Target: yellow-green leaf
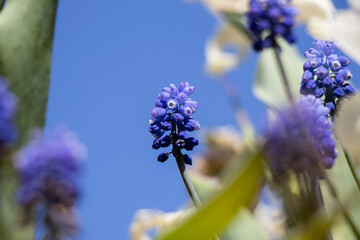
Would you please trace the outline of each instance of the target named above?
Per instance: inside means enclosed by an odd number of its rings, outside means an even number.
[[[213,200],[191,216],[178,224],[170,228],[163,231],[159,236],[159,240],[173,240],[196,239],[201,239],[203,240],[210,239],[221,232],[238,213],[241,208],[251,205],[254,198],[258,193],[260,188],[259,187],[262,181],[262,164],[260,155],[258,154],[251,157],[247,165],[240,168],[235,179],[230,184],[226,185],[222,191]]]

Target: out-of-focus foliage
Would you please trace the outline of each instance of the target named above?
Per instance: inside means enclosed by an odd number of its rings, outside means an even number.
[[[266,49],[259,57],[255,83],[253,89],[254,95],[260,100],[269,106],[276,107],[282,105],[288,101],[279,68],[276,62],[275,53],[273,49]],[[290,47],[286,42],[281,42],[281,59],[284,66],[292,93],[296,98],[300,96],[299,89],[299,84],[302,74],[302,66],[304,61],[295,47]]]
[[[338,156],[333,167],[327,171],[328,178],[331,180],[339,197],[340,200],[344,205],[348,211],[350,216],[354,222],[357,228],[360,229],[360,193],[357,189],[356,185],[346,160],[344,154],[340,145],[337,146],[338,152]],[[356,239],[349,226],[347,222],[342,217],[336,221],[331,231],[334,239]],[[323,194],[326,210],[331,212],[337,204],[333,197],[330,193],[328,187],[323,182],[322,187],[321,185]]]
[[[348,152],[354,156],[357,161],[360,157],[360,106],[360,94],[355,96],[351,97],[348,101],[344,102],[340,105],[340,111],[337,116],[335,120],[335,130],[336,134],[343,146]],[[360,166],[360,162],[356,163]]]
[[[24,142],[29,129],[36,126],[41,127],[44,125],[46,111],[51,61],[51,55],[56,11],[57,5],[57,0],[9,0],[5,1],[0,1],[0,75],[4,77],[9,81],[11,89],[18,98],[18,106],[17,123],[19,139],[19,144]],[[5,239],[10,240],[20,240],[33,239],[34,233],[33,219],[29,219],[28,224],[25,223],[21,216],[22,211],[19,209],[14,200],[14,195],[17,184],[17,179],[11,161],[11,153],[0,159],[0,236]]]
[[[262,168],[261,155],[256,154],[249,158],[250,159],[245,167],[243,166],[239,168],[238,173],[235,179],[225,186],[221,193],[197,212],[185,220],[161,232],[159,239],[164,240],[169,239],[174,240],[179,239],[209,239],[220,233],[237,214],[240,209],[253,204],[254,199],[258,193],[260,184],[262,181]]]
[[[19,105],[17,123],[20,136],[20,142],[24,142],[24,138],[30,128],[35,126],[42,127],[44,124],[46,111],[51,62],[53,37],[56,11],[57,7],[57,0],[7,0],[4,7],[0,13],[0,74],[9,80],[11,88],[19,99]]]

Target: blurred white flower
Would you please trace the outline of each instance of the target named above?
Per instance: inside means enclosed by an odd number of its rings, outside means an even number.
[[[214,128],[207,132],[205,137],[206,145],[205,151],[201,155],[196,157],[196,170],[202,174],[209,176],[215,176],[239,153],[244,150],[244,145],[243,140],[240,134],[234,127],[230,126],[223,126]]]
[[[139,209],[135,214],[135,216],[129,230],[131,239],[134,240],[152,240],[148,233],[149,229],[161,229],[166,227],[194,211],[194,209],[182,210],[175,212],[166,213],[157,209]]]
[[[359,161],[360,157],[360,94],[352,97],[347,101],[342,103],[339,108],[340,112],[334,122],[334,126],[335,132],[338,138],[342,144],[343,148],[349,152],[353,157]],[[356,163],[360,166],[360,161]]]
[[[251,42],[246,35],[241,33],[228,23],[222,23],[222,25],[218,31],[207,41],[205,51],[206,64],[206,68],[208,72],[214,75],[219,75],[236,67],[241,60],[246,56],[248,51],[249,51]]]

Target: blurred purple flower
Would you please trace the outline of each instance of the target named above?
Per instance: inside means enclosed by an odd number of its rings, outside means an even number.
[[[264,48],[272,47],[277,46],[276,41],[276,37],[279,36],[283,37],[287,42],[291,44],[296,41],[295,37],[292,33],[291,30],[295,23],[295,16],[297,16],[298,12],[297,8],[294,7],[289,4],[290,1],[276,0],[250,0],[249,9],[246,15],[248,27],[251,33],[254,38],[253,47],[255,51],[260,51]]]
[[[28,143],[19,153],[17,157],[16,166],[21,178],[21,185],[19,191],[19,200],[22,205],[31,205],[38,202],[43,202],[51,204],[62,204],[66,206],[72,206],[77,198],[79,192],[77,180],[79,172],[79,160],[85,157],[86,151],[84,146],[77,139],[73,133],[64,129],[59,129],[47,137],[40,131],[35,131],[33,137]]]
[[[336,145],[332,131],[333,125],[331,121],[327,116],[330,112],[329,108],[323,106],[321,100],[312,95],[303,97],[280,112],[273,124],[266,134],[267,140],[265,147],[265,151],[271,167],[277,174],[281,175],[288,170],[292,170],[298,174],[306,170],[310,174],[321,175],[321,170],[331,168],[334,164],[337,156]]]
[[[14,94],[8,89],[8,85],[6,81],[0,77],[0,147],[1,149],[10,145],[14,143],[17,135],[15,126],[14,121],[15,123],[15,116],[17,108],[17,100]]]

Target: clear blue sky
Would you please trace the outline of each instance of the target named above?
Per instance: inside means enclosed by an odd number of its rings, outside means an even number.
[[[83,194],[79,209],[82,216],[83,227],[79,239],[93,240],[106,239],[128,239],[128,227],[136,210],[142,208],[158,208],[165,211],[173,211],[180,207],[187,199],[186,192],[178,173],[174,159],[170,159],[162,165],[155,160],[159,152],[151,149],[152,139],[147,129],[151,110],[158,94],[163,87],[171,83],[177,84],[182,81],[188,81],[197,87],[193,98],[201,104],[196,114],[203,128],[219,125],[235,124],[230,106],[219,84],[204,72],[204,43],[213,31],[215,24],[214,18],[199,4],[189,4],[180,0],[158,1],[79,0],[77,1],[59,1],[54,47],[51,83],[47,117],[47,128],[51,129],[58,124],[64,124],[76,132],[89,149],[89,155],[84,164],[85,168],[82,178]],[[265,114],[265,108],[252,96],[251,89],[256,60],[256,55],[252,53],[242,66],[228,76],[236,85],[246,108],[257,126],[261,128]],[[311,39],[301,35],[303,50],[311,44]],[[350,67],[354,72],[355,64]],[[357,68],[355,75],[360,76]]]

